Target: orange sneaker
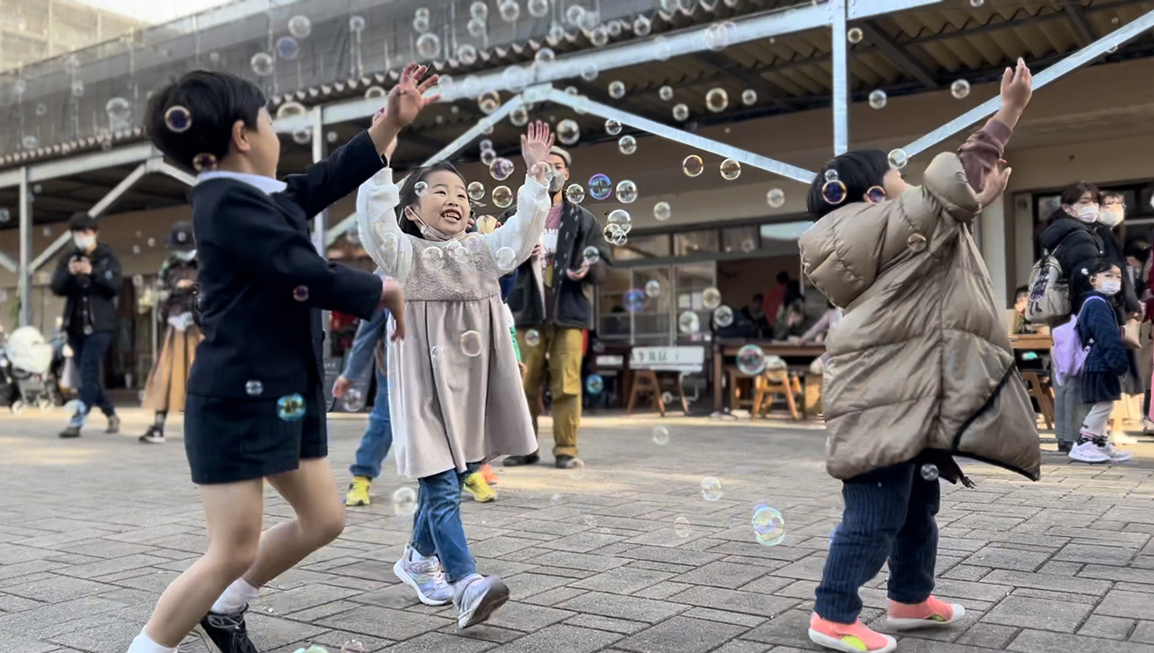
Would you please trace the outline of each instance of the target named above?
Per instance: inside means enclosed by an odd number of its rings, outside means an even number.
[[[965,614],[964,606],[957,604],[950,604],[931,596],[926,601],[916,604],[905,604],[890,600],[887,623],[892,628],[896,630],[910,630],[919,628],[944,626],[954,623],[962,618]]]
[[[481,470],[483,476],[486,482],[490,485],[494,485],[498,484],[498,478],[496,474],[492,469],[490,465],[486,463],[487,464],[482,465]]]
[[[846,653],[889,653],[895,650],[897,643],[893,637],[876,632],[867,627],[859,620],[851,624],[841,624],[824,619],[814,613],[811,617],[808,633],[811,641],[825,648]]]

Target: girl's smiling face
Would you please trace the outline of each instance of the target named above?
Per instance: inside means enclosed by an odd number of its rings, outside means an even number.
[[[465,183],[460,176],[448,171],[441,170],[430,173],[422,180],[426,185],[424,195],[406,210],[412,220],[413,214],[430,227],[448,236],[455,236],[465,231],[469,225],[470,206]]]

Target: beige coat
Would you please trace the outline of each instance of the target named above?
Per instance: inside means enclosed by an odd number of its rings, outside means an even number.
[[[847,479],[875,469],[910,461],[929,448],[978,459],[1011,469],[1035,480],[1039,479],[1040,455],[1034,411],[1016,367],[1004,320],[986,268],[970,232],[980,208],[957,153],[937,155],[926,171],[923,185],[881,204],[853,203],[828,214],[800,238],[803,271],[814,285],[846,313],[841,323],[826,339],[829,358],[825,373],[824,413],[827,425],[827,470],[836,478]]]
[[[504,454],[525,455],[536,451],[537,446],[499,288],[498,278],[527,259],[541,236],[549,206],[547,188],[530,177],[520,189],[517,213],[505,226],[489,234],[463,234],[449,242],[436,242],[401,233],[395,211],[399,198],[390,169],[383,170],[361,187],[356,205],[363,246],[385,274],[404,284],[407,338],[400,342],[390,342],[387,358],[394,453],[400,473],[416,480],[453,469],[464,473],[467,464]],[[467,331],[479,335],[478,354],[467,355],[461,339]]]

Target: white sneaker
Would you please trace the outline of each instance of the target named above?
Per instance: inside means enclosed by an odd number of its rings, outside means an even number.
[[[495,610],[503,605],[509,599],[509,589],[499,576],[482,577],[478,574],[473,574],[453,584],[453,602],[458,610],[458,626],[463,629],[483,622],[488,619]]]
[[[394,565],[393,570],[398,579],[414,589],[421,603],[432,606],[441,606],[450,603],[453,599],[453,590],[445,579],[439,559],[435,556],[418,560],[414,559],[415,551],[407,544],[403,556]]]
[[[1112,432],[1110,438],[1114,442],[1120,444],[1136,444],[1137,440],[1134,438],[1123,432]]]
[[[1072,448],[1069,454],[1069,458],[1078,462],[1091,463],[1105,463],[1111,461],[1110,457],[1104,450],[1090,441],[1077,444]]]
[[[1116,448],[1113,443],[1108,441],[1105,446],[1099,448],[1108,458],[1111,463],[1123,463],[1131,461],[1134,453]]]

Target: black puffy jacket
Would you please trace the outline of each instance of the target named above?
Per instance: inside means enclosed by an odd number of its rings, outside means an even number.
[[[66,298],[62,329],[72,333],[111,332],[118,328],[118,297],[122,289],[121,264],[107,243],[98,242],[96,249],[89,255],[73,247],[59,258],[51,283],[52,293]],[[91,275],[74,275],[69,272],[69,263],[76,257],[89,258],[92,268]],[[83,320],[83,324],[78,326],[71,323],[74,318]],[[83,327],[91,327],[90,331]]]

